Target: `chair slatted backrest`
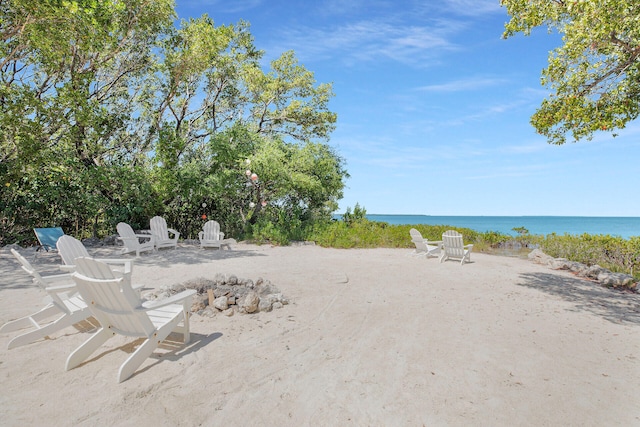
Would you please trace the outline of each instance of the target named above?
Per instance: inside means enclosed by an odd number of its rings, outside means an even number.
[[[464,257],[465,250],[463,243],[463,235],[454,230],[449,230],[442,234],[443,245],[445,252],[447,255],[453,258],[460,258]]]
[[[219,223],[213,220],[208,220],[203,227],[203,239],[210,241],[220,240],[220,228]]]
[[[40,274],[36,271],[29,261],[16,251],[15,249],[11,249],[11,252],[14,256],[21,264],[22,269],[29,274],[33,278],[33,282],[37,284],[41,289],[45,289],[46,285]]]
[[[129,224],[122,222],[121,222],[117,224],[116,228],[119,235],[123,240],[126,239],[130,239],[133,241],[134,238],[137,243],[137,238],[134,231]]]
[[[139,249],[141,246],[140,242],[134,231],[130,225],[123,222],[119,222],[116,227],[119,235],[125,247],[134,250]],[[153,246],[153,243],[150,244]]]
[[[170,240],[167,224],[165,218],[158,216],[154,216],[150,221],[150,227],[152,234],[156,236],[160,241]]]
[[[14,249],[11,249],[11,252],[14,256],[21,264],[22,269],[29,274],[32,278],[33,283],[39,286],[42,290],[47,291],[47,285],[45,281],[39,273],[35,269],[27,259],[25,258]],[[58,294],[54,292],[47,292],[52,301],[58,308],[64,312],[68,313],[69,311],[67,307],[62,300]]]
[[[155,327],[146,313],[135,310],[141,305],[141,300],[133,289],[130,282],[125,278],[117,278],[107,264],[88,257],[76,258],[76,271],[73,276],[80,294],[89,306],[92,312],[104,328],[111,328],[120,335],[135,337],[148,337],[155,332]]]
[[[75,259],[81,257],[91,257],[83,243],[71,236],[65,235],[59,238],[57,244],[58,251],[65,265],[75,265]]]
[[[410,229],[410,234],[412,241],[415,245],[418,252],[427,252],[428,248],[421,233],[417,230],[417,229],[414,228]]]

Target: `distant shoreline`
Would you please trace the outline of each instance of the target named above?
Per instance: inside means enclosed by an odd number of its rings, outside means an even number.
[[[594,216],[572,215],[440,215],[418,214],[367,214],[367,217],[372,216],[398,216],[403,217],[407,216],[416,217],[444,217],[467,218],[475,218],[479,217],[488,218],[630,218],[634,219],[636,218],[640,219],[640,217],[628,216]]]
[[[640,236],[640,217],[600,217],[578,216],[455,216],[387,214],[367,214],[366,217],[371,221],[386,222],[392,225],[449,225],[453,227],[469,228],[481,232],[487,232],[492,231],[515,236],[514,228],[525,227],[532,235],[546,235],[554,233],[561,235],[567,234],[578,235],[584,234],[617,236],[627,239],[633,236]],[[341,219],[342,215],[333,215],[337,219]]]

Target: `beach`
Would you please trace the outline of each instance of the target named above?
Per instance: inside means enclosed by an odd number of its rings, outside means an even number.
[[[329,249],[312,245],[276,246],[240,243],[227,250],[202,250],[196,245],[182,244],[177,248],[134,256],[118,254],[116,247],[87,248],[94,257],[134,258],[133,282],[154,289],[220,274],[271,281],[290,302],[270,312],[191,317],[191,342],[182,346],[180,334],[173,335],[127,380],[118,384],[117,371],[139,340],[117,336],[98,349],[87,362],[68,372],[64,368],[67,356],[90,336],[92,326],[83,323],[60,331],[43,340],[7,351],[7,343],[16,333],[0,334],[0,417],[2,426],[201,426],[222,425],[257,426],[640,426],[640,296],[636,293],[617,291],[522,258],[473,253],[469,264],[410,256],[411,249]],[[34,312],[43,306],[44,293],[38,289],[6,248],[0,251],[0,324]],[[58,254],[21,250],[41,273],[57,273]]]

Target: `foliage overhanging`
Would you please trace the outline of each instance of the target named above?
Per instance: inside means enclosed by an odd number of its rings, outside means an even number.
[[[122,0],[9,0],[0,4],[0,177],[0,244],[34,242],[32,227],[59,226],[76,237],[100,236],[114,232],[116,223],[126,221],[136,229],[148,228],[149,217],[162,215],[186,237],[195,237],[206,218],[218,220],[228,235],[238,237],[258,224],[292,218],[302,222],[329,217],[337,208],[347,175],[342,158],[326,143],[336,123],[336,115],[327,108],[333,94],[331,84],[316,84],[313,74],[298,62],[293,52],[285,52],[264,70],[260,63],[263,53],[254,46],[247,22],[217,26],[209,16],[181,21],[176,28],[173,0]],[[257,179],[245,174],[249,168]]]
[[[550,30],[562,34],[562,45],[550,52],[548,66],[542,71],[542,85],[550,88],[552,92],[542,103],[531,119],[532,125],[553,144],[564,144],[569,134],[577,141],[584,138],[591,139],[596,132],[603,131],[612,132],[615,137],[616,131],[625,127],[627,123],[637,118],[640,112],[640,3],[636,0],[500,0],[512,19],[505,25],[504,38],[511,37],[518,33],[529,35],[535,27],[545,26]]]

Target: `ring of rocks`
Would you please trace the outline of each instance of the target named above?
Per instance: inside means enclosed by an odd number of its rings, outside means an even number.
[[[534,249],[528,256],[529,259],[539,264],[546,265],[552,269],[563,270],[568,270],[580,277],[592,280],[599,283],[603,286],[608,287],[636,290],[638,286],[638,283],[634,276],[622,273],[616,273],[597,265],[588,266],[578,262],[570,261],[564,258],[554,258],[546,254],[539,249]]]
[[[196,290],[192,303],[191,312],[203,316],[214,317],[218,312],[231,317],[234,313],[249,314],[263,312],[270,312],[275,309],[280,309],[289,304],[289,300],[282,294],[278,288],[269,281],[262,278],[255,280],[239,278],[235,275],[224,275],[219,273],[212,279],[201,277],[188,280],[182,283],[164,287],[146,294],[145,298],[151,300],[164,299],[185,290],[192,289]]]

